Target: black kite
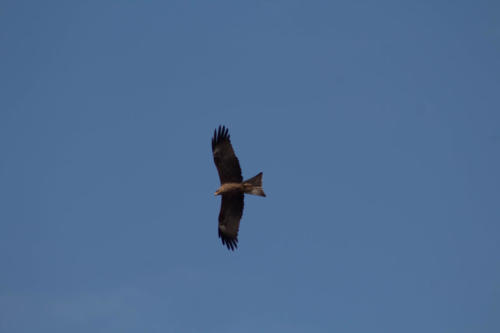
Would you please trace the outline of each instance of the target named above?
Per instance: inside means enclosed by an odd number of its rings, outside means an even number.
[[[223,244],[229,249],[234,251],[237,247],[239,226],[243,211],[244,205],[244,193],[266,197],[262,187],[262,172],[247,180],[243,181],[240,165],[231,144],[228,129],[223,126],[219,126],[214,132],[212,140],[212,148],[214,160],[220,179],[221,185],[214,195],[222,195],[222,200],[219,218],[218,234],[221,239]]]

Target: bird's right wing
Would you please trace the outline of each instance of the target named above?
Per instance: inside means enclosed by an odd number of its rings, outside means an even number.
[[[226,193],[222,195],[221,208],[219,216],[218,234],[221,239],[223,244],[227,246],[228,249],[233,250],[237,248],[238,238],[237,239],[239,226],[243,211],[244,203],[244,193]]]

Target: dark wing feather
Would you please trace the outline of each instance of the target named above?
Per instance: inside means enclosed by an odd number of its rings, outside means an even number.
[[[243,211],[244,203],[244,193],[227,193],[222,195],[222,199],[221,208],[219,216],[219,221],[218,234],[221,239],[223,244],[227,246],[228,249],[233,250],[237,248],[238,238],[237,239],[239,226]]]
[[[215,130],[212,140],[212,148],[214,161],[218,171],[221,183],[222,184],[230,182],[242,182],[242,174],[239,162],[235,154],[230,141],[230,136],[228,133],[228,129],[223,126],[219,126],[218,130]]]

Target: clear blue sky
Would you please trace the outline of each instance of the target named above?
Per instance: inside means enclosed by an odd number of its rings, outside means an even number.
[[[0,332],[194,332],[500,332],[500,2],[491,1],[1,1],[0,6]],[[240,231],[240,248],[232,254],[217,239],[218,198],[213,195],[219,184],[210,149],[211,134],[220,123],[228,126],[246,178],[263,171],[267,198],[248,197]]]

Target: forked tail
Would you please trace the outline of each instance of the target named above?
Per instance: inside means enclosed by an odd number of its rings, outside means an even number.
[[[262,185],[262,179],[263,173],[261,172],[254,177],[244,181],[244,192],[250,194],[261,196],[265,197],[266,196],[263,190]]]

